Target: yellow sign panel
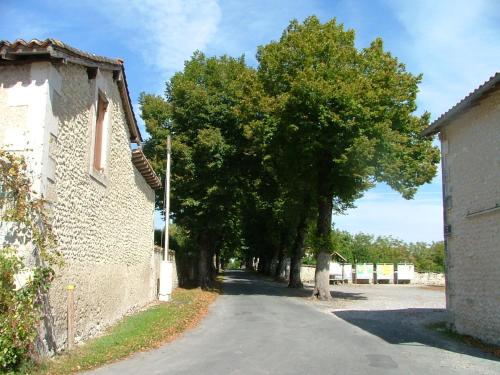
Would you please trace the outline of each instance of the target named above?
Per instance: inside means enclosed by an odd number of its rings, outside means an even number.
[[[390,279],[393,277],[394,273],[394,265],[392,264],[377,264],[377,278],[380,279]]]

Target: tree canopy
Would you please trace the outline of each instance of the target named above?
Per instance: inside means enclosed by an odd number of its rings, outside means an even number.
[[[328,287],[328,264],[333,247],[331,239],[332,215],[353,206],[355,200],[377,183],[384,182],[408,199],[413,197],[418,187],[434,178],[439,157],[438,150],[419,133],[428,125],[429,114],[415,115],[418,86],[423,76],[407,72],[404,65],[383,48],[382,39],[376,39],[367,48],[359,49],[355,46],[355,32],[332,20],[322,24],[314,15],[303,22],[293,20],[278,40],[258,48],[256,69],[249,67],[243,57],[207,57],[199,51],[167,83],[165,97],[143,94],[140,100],[142,114],[151,137],[143,147],[157,172],[163,176],[167,134],[173,134],[172,218],[194,245],[199,284],[207,288],[215,272],[213,256],[227,258],[238,254],[251,267],[253,258],[259,258],[259,270],[279,277],[286,257],[291,257],[290,287],[300,287],[300,268],[306,240],[314,242],[316,251],[316,287],[314,293],[318,298],[330,298]],[[162,207],[163,199],[160,193],[156,207]]]
[[[439,160],[438,150],[419,133],[428,125],[429,115],[415,116],[416,96],[421,78],[406,71],[405,66],[389,53],[384,51],[382,39],[376,39],[369,47],[359,50],[355,47],[355,32],[346,29],[334,19],[323,24],[315,17],[309,17],[303,23],[292,21],[279,40],[258,49],[259,75],[267,92],[275,99],[279,123],[278,132],[283,132],[291,144],[301,146],[295,148],[300,160],[297,168],[312,172],[309,184],[310,195],[317,198],[317,216],[316,233],[318,245],[315,295],[322,299],[330,298],[328,273],[331,249],[330,238],[333,212],[344,210],[377,182],[384,182],[407,198],[412,198],[418,186],[431,181],[436,172],[436,164]]]

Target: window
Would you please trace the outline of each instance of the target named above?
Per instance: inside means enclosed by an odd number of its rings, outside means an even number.
[[[98,95],[96,115],[95,133],[94,146],[94,151],[93,166],[95,171],[104,172],[104,158],[105,146],[104,142],[105,138],[105,120],[108,103],[106,99],[103,94],[99,93]]]
[[[92,102],[90,103],[89,114],[90,142],[89,157],[87,166],[90,177],[103,186],[106,187],[108,183],[109,165],[109,146],[111,134],[111,116],[108,83],[106,78],[106,74],[97,69],[93,77],[89,77],[90,88],[93,92]]]

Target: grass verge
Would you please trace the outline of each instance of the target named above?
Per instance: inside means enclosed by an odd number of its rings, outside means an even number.
[[[214,301],[217,295],[217,291],[203,291],[199,289],[185,289],[179,288],[174,291],[171,302],[161,303],[148,309],[126,317],[117,324],[109,329],[103,336],[90,340],[83,345],[68,353],[56,357],[41,364],[37,372],[41,374],[72,374],[80,371],[92,369],[124,358],[136,352],[155,348],[174,339],[186,330],[195,326],[205,315],[208,310],[208,306]]]
[[[500,358],[500,347],[490,344],[485,343],[480,340],[468,335],[462,335],[456,332],[449,328],[446,322],[438,322],[427,325],[427,328],[436,331],[445,336],[451,339],[462,342],[469,346],[477,348],[498,358]]]

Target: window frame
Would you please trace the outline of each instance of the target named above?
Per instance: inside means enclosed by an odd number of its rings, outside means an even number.
[[[108,185],[109,161],[109,157],[111,133],[110,108],[111,103],[109,99],[106,80],[102,73],[98,70],[95,78],[91,80],[91,91],[93,94],[90,111],[91,111],[90,122],[91,136],[88,168],[89,174],[93,179],[105,187]],[[100,108],[104,105],[103,109]]]
[[[98,172],[103,173],[105,169],[105,160],[103,160],[104,153],[103,153],[105,145],[104,143],[106,138],[104,133],[106,126],[105,121],[107,114],[107,109],[109,102],[102,92],[99,90],[97,97],[96,116],[94,136],[93,159],[93,165],[94,171]]]

